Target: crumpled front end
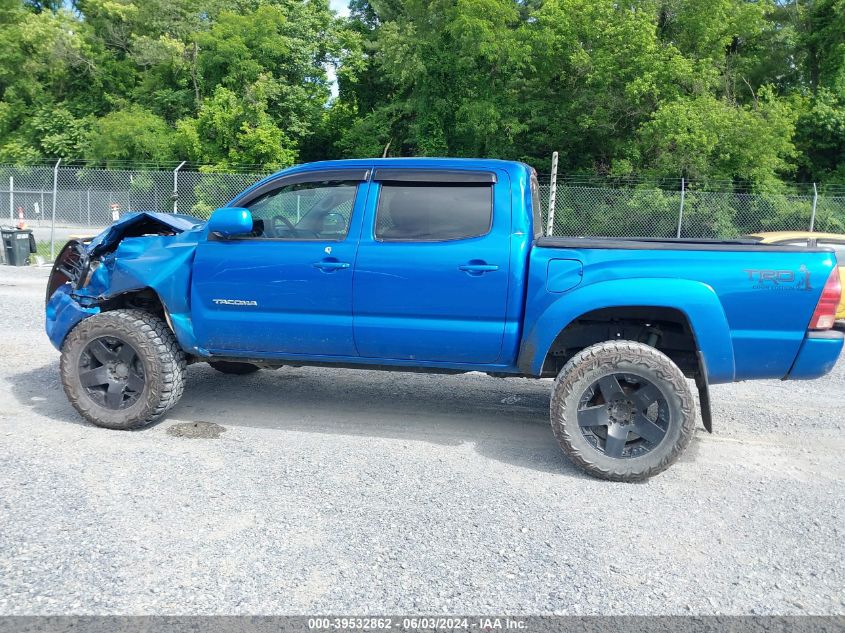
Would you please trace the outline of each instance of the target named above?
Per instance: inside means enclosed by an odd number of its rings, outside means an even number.
[[[46,332],[53,346],[60,349],[68,333],[83,319],[100,312],[100,307],[85,308],[76,301],[71,294],[71,287],[70,283],[65,283],[56,290],[48,302],[46,308]]]
[[[47,285],[46,330],[52,344],[59,350],[67,335],[80,321],[104,310],[113,308],[125,296],[140,292],[155,296],[165,313],[164,317],[170,319],[170,313],[177,314],[183,331],[176,334],[181,343],[192,346],[193,336],[189,315],[189,292],[190,272],[198,236],[203,227],[203,221],[189,216],[146,212],[126,215],[86,244],[76,241],[68,242],[57,257]]]

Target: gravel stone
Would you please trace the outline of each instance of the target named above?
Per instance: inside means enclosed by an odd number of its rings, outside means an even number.
[[[221,433],[225,432],[226,428],[216,423],[204,421],[197,421],[195,422],[188,422],[173,424],[167,427],[167,434],[174,437],[180,437],[194,439],[215,439],[219,438]]]
[[[639,485],[602,481],[582,475],[560,452],[549,425],[550,380],[496,379],[477,373],[449,376],[317,368],[287,368],[241,376],[224,375],[203,364],[189,366],[184,398],[159,424],[132,432],[109,431],[88,424],[69,406],[59,382],[58,357],[42,330],[47,269],[0,267],[0,614],[253,614],[374,613],[651,614],[842,614],[845,579],[845,460],[844,362],[822,380],[806,382],[765,381],[712,387],[715,434],[699,429],[687,453],[665,473]],[[168,429],[204,422],[227,429],[214,441],[186,441]]]

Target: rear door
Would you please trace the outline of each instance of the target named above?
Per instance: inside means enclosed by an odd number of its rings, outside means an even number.
[[[254,218],[254,232],[247,236],[225,239],[211,235],[197,247],[192,284],[192,315],[199,344],[210,351],[222,354],[265,356],[294,354],[344,356],[356,356],[352,327],[352,290],[353,268],[366,195],[368,170],[350,169],[294,174],[268,183],[234,201],[234,205],[249,208]]]
[[[406,169],[375,169],[355,268],[353,305],[355,342],[361,357],[466,363],[494,363],[500,356],[505,325],[509,273],[511,208],[509,179],[505,171],[451,171]]]

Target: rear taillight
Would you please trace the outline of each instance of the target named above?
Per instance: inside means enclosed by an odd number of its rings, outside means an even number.
[[[834,267],[825,285],[810,322],[809,329],[814,330],[825,330],[834,327],[836,310],[841,298],[842,289],[840,281],[838,268]]]

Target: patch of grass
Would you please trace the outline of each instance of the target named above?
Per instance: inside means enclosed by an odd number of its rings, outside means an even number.
[[[35,254],[30,255],[31,263],[32,263],[36,255],[43,257],[45,261],[51,261],[50,252],[50,246],[49,242],[36,242],[37,250]],[[55,249],[57,254],[63,244],[61,245],[56,245]]]

